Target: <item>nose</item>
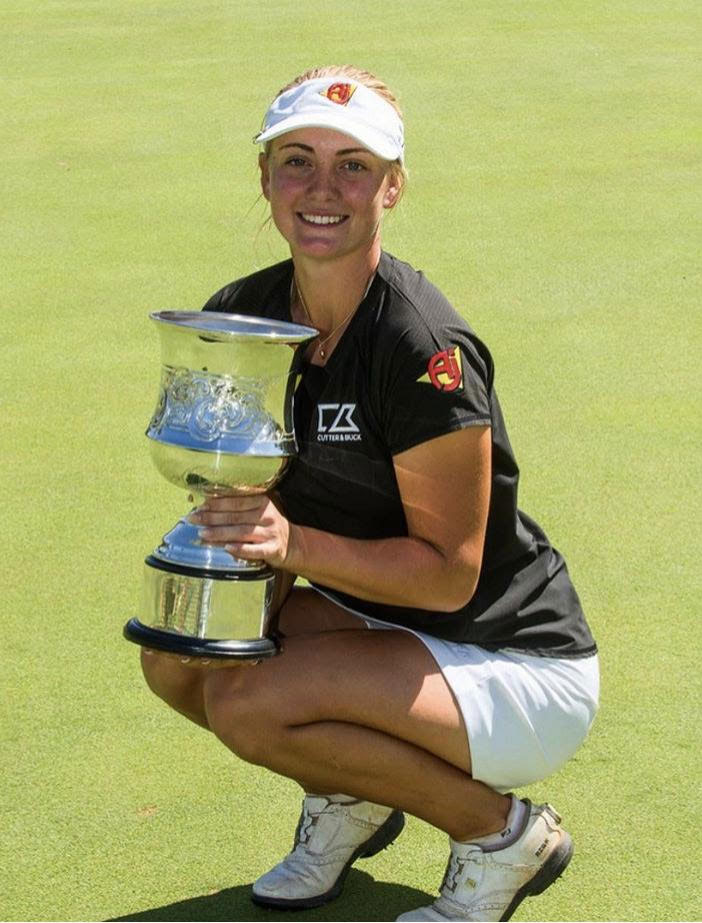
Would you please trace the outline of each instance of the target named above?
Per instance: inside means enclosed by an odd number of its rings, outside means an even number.
[[[338,180],[334,168],[320,165],[312,172],[308,189],[308,193],[313,196],[319,201],[326,201],[334,199],[338,196],[339,191]]]

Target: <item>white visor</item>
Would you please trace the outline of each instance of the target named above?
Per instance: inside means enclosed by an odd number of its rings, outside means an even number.
[[[404,160],[404,131],[402,121],[394,107],[374,91],[357,82],[339,77],[326,77],[306,81],[280,94],[273,102],[266,113],[262,130],[254,137],[254,143],[264,143],[288,132],[307,127],[329,128],[350,136],[379,157],[391,161]]]

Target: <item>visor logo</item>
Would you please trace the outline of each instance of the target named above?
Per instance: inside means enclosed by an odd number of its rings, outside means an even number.
[[[417,380],[429,382],[440,391],[451,392],[456,390],[462,386],[462,363],[460,350],[457,346],[452,346],[433,355],[428,362],[427,373]]]
[[[345,105],[348,103],[356,89],[356,85],[340,82],[332,84],[320,93],[320,94],[336,104]]]

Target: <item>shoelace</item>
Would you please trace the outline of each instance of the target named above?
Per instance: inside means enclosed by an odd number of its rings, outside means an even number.
[[[293,849],[298,845],[305,846],[311,838],[313,829],[318,822],[320,817],[328,808],[332,806],[333,802],[327,801],[324,808],[320,811],[314,813],[310,811],[306,800],[303,801],[302,813],[295,833],[295,837]]]
[[[296,833],[295,842],[295,846],[300,845],[305,846],[308,842],[311,836],[312,830],[319,816],[311,814],[306,805],[304,805],[302,813]]]
[[[466,862],[451,852],[449,859],[441,886],[440,891],[449,891],[454,894],[460,882],[460,877],[465,867]]]

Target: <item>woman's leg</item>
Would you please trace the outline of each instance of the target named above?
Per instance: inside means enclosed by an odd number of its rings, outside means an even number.
[[[434,660],[419,639],[404,631],[344,631],[302,632],[320,621],[332,623],[341,610],[315,593],[307,615],[296,615],[297,602],[291,604],[280,620],[285,632],[295,629],[299,632],[285,640],[282,654],[248,670],[229,669],[207,672],[202,690],[207,724],[231,750],[249,762],[260,764],[297,781],[306,790],[320,794],[342,792],[364,800],[405,810],[448,832],[455,839],[466,839],[502,830],[511,801],[470,777],[470,751],[462,716]],[[351,627],[354,617],[342,611]]]
[[[560,875],[570,859],[573,844],[550,805],[536,806],[503,796],[471,778],[471,754],[462,716],[432,656],[417,637],[402,631],[359,631],[357,619],[312,591],[291,593],[280,617],[286,637],[283,654],[251,668],[195,669],[159,655],[143,655],[148,684],[177,710],[213,732],[237,755],[294,779],[316,796],[307,796],[294,852],[254,885],[254,901],[273,906],[317,906],[339,894],[348,868],[360,856],[373,854],[397,837],[403,818],[390,808],[403,809],[448,832],[452,839],[450,868],[435,904],[403,915],[401,920],[507,920],[524,897],[541,892]]]
[[[212,730],[235,754],[298,781],[307,792],[340,793],[409,811],[460,839],[497,831],[503,827],[510,800],[470,777],[470,752],[462,716],[432,656],[418,639],[406,632],[353,630],[364,623],[312,590],[299,589],[292,591],[281,612],[280,625],[285,636],[283,654],[253,666],[231,666],[219,669],[193,667],[169,656],[144,653],[141,660],[149,687],[176,710],[204,728]]]
[[[248,661],[207,661],[205,667],[201,659],[184,657],[141,648],[141,668],[150,690],[178,712],[204,728],[210,730],[205,710],[203,694],[203,684],[206,673],[214,669],[243,669],[253,665]],[[281,609],[279,620],[280,630],[286,637],[342,629],[364,629],[365,625],[362,620],[335,606],[331,608],[326,600],[313,590],[297,588],[291,591]]]

